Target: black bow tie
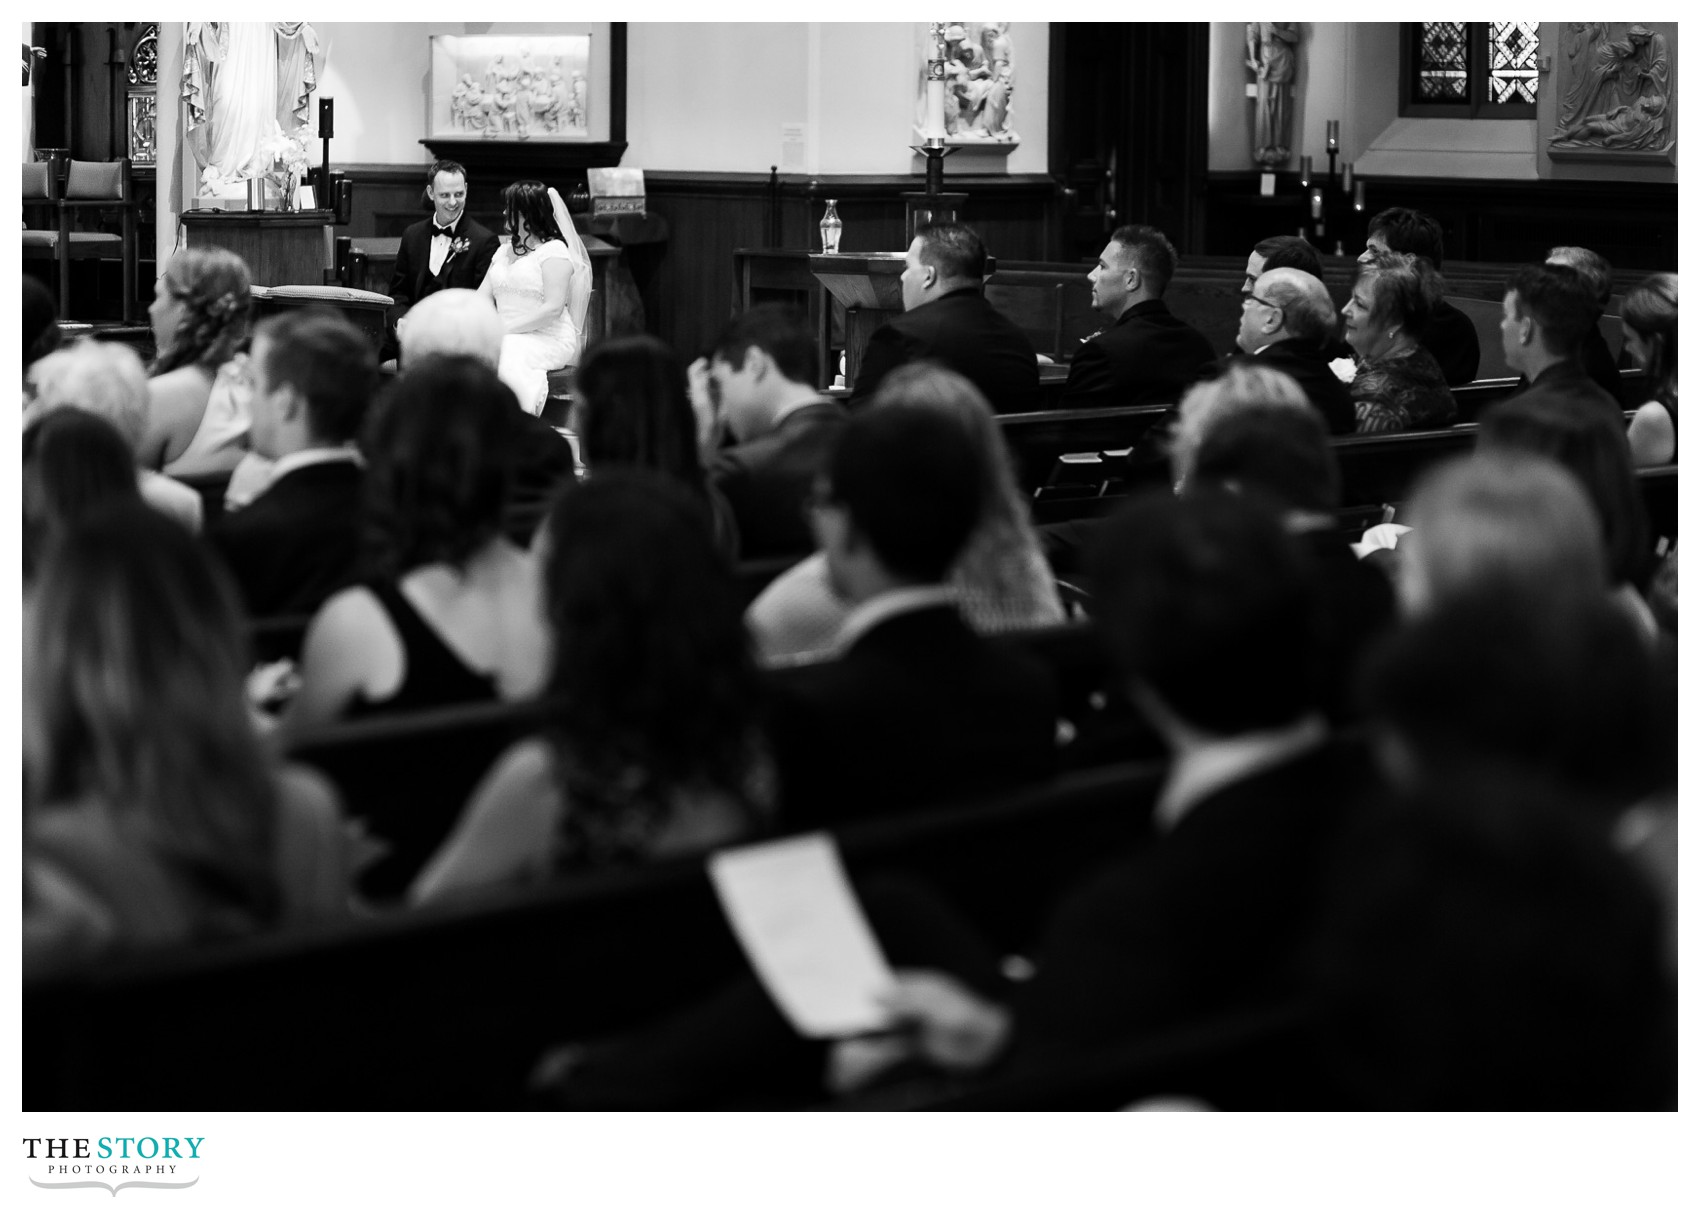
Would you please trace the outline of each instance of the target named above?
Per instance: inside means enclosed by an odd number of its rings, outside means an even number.
[[[433,221],[433,236],[444,236],[453,237],[455,228],[453,224],[446,226],[440,225]]]

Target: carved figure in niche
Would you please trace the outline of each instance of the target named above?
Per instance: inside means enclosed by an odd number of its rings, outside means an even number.
[[[451,116],[455,125],[472,129],[480,129],[482,125],[482,116],[480,112],[483,90],[476,83],[470,73],[463,73],[451,94]]]
[[[947,22],[944,29],[945,137],[952,141],[1019,143],[1019,135],[1010,127],[1011,104],[1015,83],[1013,42],[1009,34],[1010,22]],[[926,60],[924,56],[919,76],[920,87],[915,120],[916,130],[923,130],[926,122]]]
[[[1564,45],[1565,52],[1572,74],[1570,83],[1561,102],[1558,129],[1566,128],[1589,112],[1599,87],[1599,80],[1587,69],[1598,53],[1600,44],[1609,36],[1609,23],[1576,22],[1568,24]]]
[[[1285,164],[1291,157],[1291,90],[1296,75],[1298,34],[1295,23],[1255,22],[1246,25],[1247,58],[1246,66],[1254,72],[1257,88],[1252,154],[1254,163],[1270,168]]]
[[[1665,146],[1668,123],[1670,66],[1667,40],[1643,24],[1630,25],[1622,38],[1609,39],[1609,26],[1573,32],[1577,37],[1565,49],[1576,77],[1566,92],[1551,146],[1557,148],[1596,147],[1629,150],[1659,149]],[[1592,59],[1579,63],[1578,58],[1592,47]]]
[[[551,91],[545,78],[539,74],[534,76],[531,90],[526,97],[532,121],[541,126],[546,133],[554,133],[559,129],[561,111],[564,104],[560,97]]]
[[[582,71],[576,70],[572,74],[572,125],[582,127],[586,125],[588,112],[588,84]]]

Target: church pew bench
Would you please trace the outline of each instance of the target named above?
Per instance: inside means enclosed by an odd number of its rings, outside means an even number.
[[[30,1109],[427,1110],[515,1109],[525,1106],[523,1075],[549,1043],[615,1034],[698,998],[748,970],[718,907],[702,857],[684,857],[631,868],[573,875],[547,887],[218,944],[133,955],[26,982],[23,1000],[23,1105]],[[901,872],[934,883],[1002,948],[1030,943],[1060,893],[1106,856],[1145,839],[1163,768],[1140,765],[1068,776],[1010,797],[844,828],[836,837],[852,879]],[[122,1048],[99,1047],[122,1024]]]

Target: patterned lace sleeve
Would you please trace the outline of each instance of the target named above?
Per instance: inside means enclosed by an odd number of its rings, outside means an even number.
[[[1409,428],[1410,420],[1408,412],[1399,402],[1396,379],[1381,365],[1366,362],[1352,381],[1349,391],[1353,401],[1357,421],[1356,431],[1360,433],[1375,433],[1396,432]]]
[[[1375,401],[1362,400],[1354,402],[1357,433],[1381,433],[1398,432],[1409,428],[1409,417],[1400,407]]]

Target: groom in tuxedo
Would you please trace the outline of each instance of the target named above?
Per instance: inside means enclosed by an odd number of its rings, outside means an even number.
[[[399,355],[394,323],[413,305],[434,292],[449,287],[478,289],[500,244],[497,235],[464,214],[467,195],[466,170],[454,161],[438,160],[430,165],[426,197],[434,209],[431,217],[408,227],[402,235],[388,292],[395,302],[381,357],[391,360]]]

